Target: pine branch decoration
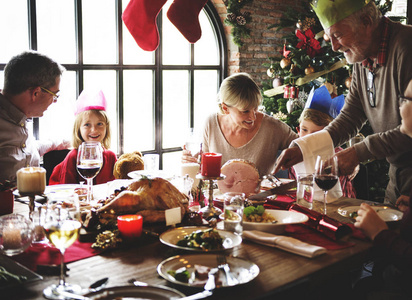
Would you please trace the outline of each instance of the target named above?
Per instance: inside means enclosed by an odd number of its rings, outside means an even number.
[[[225,23],[232,26],[231,35],[232,33],[234,43],[240,47],[244,45],[242,39],[250,37],[250,29],[246,26],[251,22],[252,18],[250,12],[246,11],[242,11],[242,8],[247,4],[252,2],[254,0],[227,0],[224,2],[227,7],[228,14],[226,20],[225,18]]]

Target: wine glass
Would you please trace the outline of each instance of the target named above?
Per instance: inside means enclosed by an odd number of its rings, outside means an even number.
[[[335,186],[338,181],[338,160],[336,156],[329,155],[331,156],[317,156],[315,167],[315,181],[318,186],[324,191],[324,215],[326,215],[327,192]]]
[[[43,291],[43,295],[48,299],[66,299],[60,292],[68,292],[78,294],[82,291],[81,286],[69,284],[65,282],[64,267],[64,254],[67,248],[73,244],[77,240],[81,226],[80,217],[79,200],[77,194],[69,194],[63,201],[55,203],[50,203],[47,209],[43,226],[46,235],[48,239],[61,253],[61,266],[59,283],[48,286]]]
[[[91,203],[92,195],[92,191],[93,179],[99,172],[102,166],[103,162],[103,150],[100,142],[84,142],[78,147],[77,164],[77,171],[83,178],[87,180],[87,203]]]

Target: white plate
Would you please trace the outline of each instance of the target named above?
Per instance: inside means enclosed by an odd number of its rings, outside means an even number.
[[[265,212],[273,216],[277,222],[275,223],[244,222],[243,223],[243,230],[257,230],[275,234],[280,234],[284,232],[286,225],[293,224],[299,224],[308,221],[308,216],[304,214],[296,212],[291,211],[266,209]],[[218,228],[223,229],[224,223],[219,221]]]
[[[199,282],[193,281],[189,281],[189,283],[178,281],[172,275],[168,274],[168,271],[176,271],[184,266],[191,275],[194,271],[194,264],[212,268],[216,268],[218,264],[217,259],[218,255],[208,254],[196,254],[194,255],[180,255],[169,258],[160,263],[157,268],[157,271],[159,275],[170,282],[184,286],[199,287],[203,287],[205,283],[204,281]],[[245,284],[257,277],[260,271],[257,265],[249,261],[239,258],[227,256],[226,259],[232,273],[239,282],[238,284]],[[228,287],[223,273],[219,272],[219,280],[222,284],[216,288],[223,287]],[[194,278],[194,275],[190,276]]]
[[[181,249],[198,252],[215,252],[228,250],[240,245],[243,239],[239,236],[227,231],[217,230],[219,234],[223,240],[223,249],[211,250],[204,250],[196,248],[178,246],[177,242],[182,239],[187,235],[192,233],[194,231],[201,230],[205,230],[209,227],[201,227],[190,226],[186,227],[183,227],[172,229],[161,234],[159,238],[161,242],[171,247]]]
[[[382,219],[386,222],[394,221],[398,221],[402,219],[403,215],[404,214],[400,211],[387,206],[382,205],[384,206],[372,206],[372,207]],[[355,212],[359,210],[360,206],[346,206],[338,208],[338,213],[341,215],[345,217],[352,218],[350,215]]]
[[[166,287],[160,286],[152,286],[123,286],[107,288],[100,290],[96,292],[89,293],[84,296],[86,296],[93,300],[95,299],[101,300],[124,299],[140,299],[163,300],[174,300],[180,299],[186,295],[174,289]]]
[[[168,172],[162,170],[154,171],[143,170],[139,170],[137,171],[133,171],[128,173],[128,176],[133,179],[139,179],[143,176],[145,176],[149,178],[153,178],[158,177],[165,179],[165,180],[169,180],[173,179],[174,176]]]

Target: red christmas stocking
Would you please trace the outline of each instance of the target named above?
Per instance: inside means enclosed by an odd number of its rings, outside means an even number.
[[[174,0],[169,9],[167,13],[168,18],[190,43],[194,43],[201,38],[201,30],[200,25],[198,20],[198,16],[201,10],[204,6],[208,0]]]
[[[159,35],[156,20],[158,14],[167,0],[131,0],[123,13],[122,18],[124,23],[139,46],[146,51],[152,51],[156,50],[159,44]]]

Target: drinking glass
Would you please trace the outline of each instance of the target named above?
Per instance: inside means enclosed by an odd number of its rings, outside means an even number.
[[[84,142],[78,147],[77,164],[77,171],[83,178],[87,180],[87,203],[91,203],[92,197],[92,191],[93,179],[99,172],[102,166],[103,162],[103,150],[100,142]]]
[[[243,214],[245,199],[245,194],[236,192],[228,192],[224,194],[224,229],[233,232],[237,234],[242,235],[243,231]]]
[[[81,226],[80,217],[79,200],[77,194],[69,194],[63,201],[56,203],[50,203],[47,209],[43,227],[47,237],[52,244],[61,252],[61,266],[59,283],[51,285],[44,289],[43,292],[44,296],[48,299],[66,299],[60,292],[68,292],[78,294],[82,292],[81,286],[69,284],[65,282],[64,267],[64,254],[67,248],[73,244],[77,240]]]
[[[326,205],[327,201],[327,192],[335,186],[338,181],[338,160],[336,156],[329,155],[331,156],[318,156],[316,161],[315,168],[315,182],[324,192],[324,215],[326,215],[327,209]]]

